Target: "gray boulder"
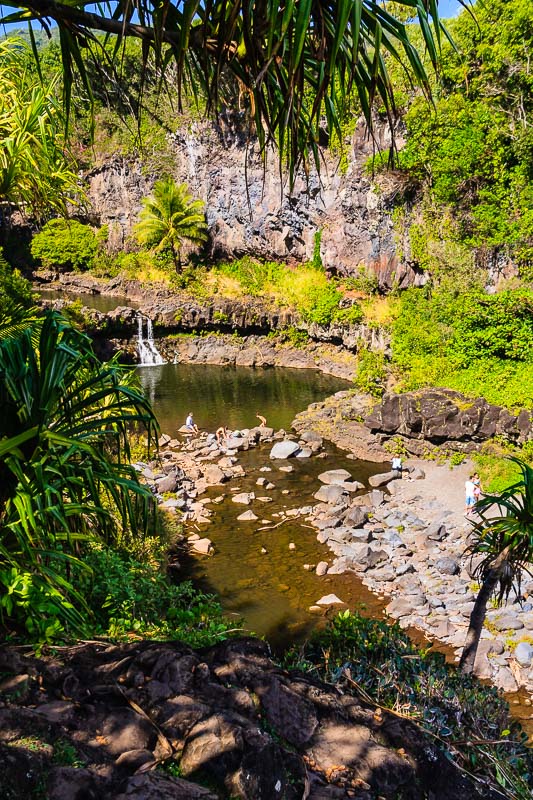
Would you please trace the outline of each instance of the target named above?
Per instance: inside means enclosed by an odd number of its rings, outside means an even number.
[[[299,443],[289,440],[283,440],[275,443],[271,450],[270,455],[270,459],[286,459],[296,455],[300,449]]]
[[[376,488],[383,486],[387,484],[391,481],[397,477],[391,470],[389,472],[377,474],[370,477],[368,482],[371,487]]]
[[[435,564],[436,569],[443,574],[452,575],[457,575],[460,571],[460,567],[457,561],[450,557],[446,556],[439,559]]]
[[[521,666],[526,667],[530,666],[533,660],[533,648],[531,644],[527,642],[520,642],[517,646],[514,652],[514,655],[516,659]]]
[[[335,484],[322,486],[314,495],[314,498],[322,502],[330,504],[336,504],[345,493],[343,487]]]

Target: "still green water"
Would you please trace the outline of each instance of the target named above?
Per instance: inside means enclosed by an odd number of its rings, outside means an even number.
[[[266,417],[268,425],[276,429],[288,429],[296,414],[313,402],[322,400],[328,395],[351,386],[349,382],[311,370],[301,370],[281,368],[257,369],[246,367],[227,367],[210,365],[167,364],[159,366],[142,366],[138,370],[143,388],[155,408],[162,432],[174,435],[184,422],[189,411],[193,411],[196,423],[200,429],[214,432],[221,424],[231,429],[250,428],[259,424],[255,414],[259,413]]]
[[[71,303],[79,301],[84,307],[95,309],[103,313],[107,313],[112,311],[119,306],[124,306],[133,308],[137,308],[138,304],[124,296],[110,296],[102,294],[83,294],[51,290],[43,290],[37,289],[40,299],[53,301],[56,300],[64,300]]]

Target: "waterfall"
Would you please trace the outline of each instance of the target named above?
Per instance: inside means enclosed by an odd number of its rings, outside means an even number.
[[[146,340],[143,339],[143,317],[139,314],[137,318],[138,326],[138,350],[140,361],[140,365],[154,365],[163,364],[164,360],[155,345],[153,338],[153,327],[151,319],[147,318],[147,325]]]

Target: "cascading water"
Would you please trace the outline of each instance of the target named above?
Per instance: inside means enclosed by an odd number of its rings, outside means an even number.
[[[151,319],[147,318],[147,323],[146,340],[143,339],[143,319],[142,315],[138,315],[137,319],[138,325],[138,350],[140,361],[140,365],[154,365],[163,364],[164,360],[155,345],[153,338],[153,328]]]

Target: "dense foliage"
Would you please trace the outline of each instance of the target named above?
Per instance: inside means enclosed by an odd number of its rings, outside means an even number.
[[[75,72],[80,76],[86,95],[92,96],[88,64],[95,66],[101,82],[108,81],[123,59],[123,43],[129,36],[142,39],[138,103],[148,74],[148,53],[153,54],[160,84],[170,77],[180,110],[183,89],[188,87],[193,94],[204,92],[209,110],[218,113],[224,104],[244,111],[263,149],[268,141],[276,141],[282,158],[288,161],[291,178],[298,163],[311,157],[320,168],[319,135],[325,121],[330,132],[334,130],[353,90],[368,121],[372,125],[372,104],[377,96],[392,117],[394,106],[386,56],[408,66],[410,76],[428,91],[428,77],[419,53],[410,40],[404,24],[383,5],[369,0],[345,0],[339,3],[305,2],[241,4],[238,0],[204,3],[197,0],[177,0],[167,3],[162,14],[160,4],[151,0],[140,0],[135,11],[143,25],[137,25],[128,3],[103,3],[91,12],[84,5],[50,4],[43,7],[41,0],[6,0],[5,6],[15,9],[6,21],[24,23],[35,20],[47,30],[55,23],[59,32],[66,108],[70,107]],[[422,45],[435,68],[437,64],[442,31],[436,0],[397,0],[395,5],[420,17]],[[115,40],[106,51],[104,41]],[[106,40],[98,37],[98,32],[106,33]],[[169,77],[169,64],[175,70]]]
[[[448,285],[432,290],[410,289],[401,295],[397,315],[392,328],[393,367],[397,370],[402,388],[413,389],[428,385],[438,385],[457,389],[469,395],[485,396],[488,401],[508,406],[532,406],[533,354],[533,290],[524,288],[504,291],[490,295],[475,287],[462,292]]]
[[[57,76],[51,73],[43,84],[38,75],[26,68],[30,51],[21,41],[8,39],[0,42],[0,162],[0,218],[5,224],[5,219],[14,208],[24,213],[41,219],[53,211],[65,214],[68,201],[74,201],[78,194],[78,181],[73,161],[68,152],[64,136],[64,120],[61,105],[56,96]]]
[[[95,262],[95,258],[99,248],[99,239],[91,227],[74,220],[58,218],[49,221],[43,226],[42,230],[33,237],[31,245],[32,256],[46,268],[56,270],[57,272],[70,270],[81,271],[91,268]]]
[[[466,11],[448,24],[458,50],[445,46],[439,83],[434,86],[435,108],[420,97],[413,97],[402,74],[395,70],[394,80],[398,101],[406,110],[407,141],[398,158],[406,189],[403,199],[417,198],[412,215],[402,226],[412,227],[413,260],[435,273],[441,266],[437,252],[440,239],[454,240],[469,248],[476,248],[480,262],[489,267],[497,255],[514,258],[521,266],[522,274],[530,280],[533,254],[533,129],[531,122],[533,107],[533,77],[530,62],[533,45],[533,18],[529,0],[491,0],[474,4],[473,14]],[[411,33],[415,42],[419,34],[416,29]]]
[[[528,800],[533,786],[533,752],[526,747],[518,724],[510,721],[506,704],[495,689],[483,686],[475,679],[464,675],[445,663],[442,654],[419,651],[399,625],[364,618],[357,614],[346,611],[338,615],[324,631],[319,632],[305,645],[289,654],[286,665],[308,671],[322,679],[336,683],[342,690],[370,700],[410,718],[431,734],[455,762],[470,774],[483,780],[488,778],[510,800]]]
[[[128,427],[135,423],[146,426],[150,438],[155,422],[151,409],[136,385],[135,373],[113,361],[103,366],[94,355],[89,339],[51,311],[23,331],[0,342],[0,620],[7,629],[25,627],[32,638],[50,639],[64,631],[82,631],[88,606],[71,575],[84,567],[82,556],[86,543],[99,540],[110,546],[131,546],[131,542],[146,535],[153,523],[151,492],[141,486],[129,461]]]

